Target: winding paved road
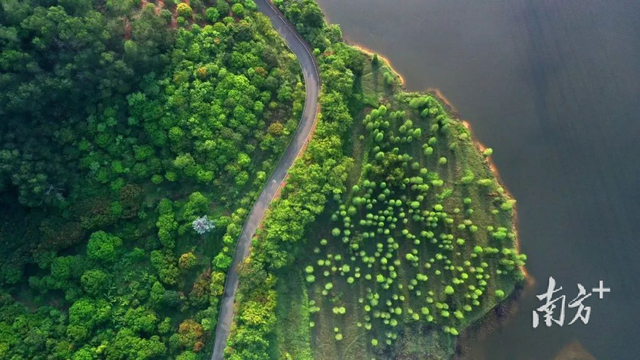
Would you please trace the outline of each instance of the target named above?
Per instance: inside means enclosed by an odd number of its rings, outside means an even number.
[[[222,360],[234,314],[234,303],[239,281],[236,267],[248,256],[252,239],[278,189],[283,182],[288,171],[310,136],[315,124],[320,90],[320,80],[317,65],[309,47],[295,29],[273,5],[267,0],[255,0],[259,10],[271,20],[273,26],[296,56],[301,66],[306,89],[306,95],[304,107],[298,127],[290,143],[264,187],[253,207],[247,219],[237,242],[237,248],[226,281],[216,331],[212,360]]]

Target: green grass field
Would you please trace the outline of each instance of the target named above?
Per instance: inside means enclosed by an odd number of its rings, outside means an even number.
[[[345,150],[355,160],[348,177],[348,193],[329,203],[324,213],[309,229],[304,253],[298,255],[295,265],[278,274],[277,340],[273,350],[276,357],[283,359],[446,359],[452,355],[455,336],[470,324],[482,317],[513,291],[523,277],[520,267],[527,257],[517,254],[513,201],[497,181],[487,161],[490,150],[482,154],[461,121],[452,117],[433,95],[403,92],[399,86],[399,79],[383,61],[373,65],[369,60],[355,87],[361,94],[362,103],[351,108],[358,110]]]

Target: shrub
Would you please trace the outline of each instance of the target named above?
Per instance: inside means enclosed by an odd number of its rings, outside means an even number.
[[[219,19],[220,15],[219,11],[215,8],[213,7],[211,7],[207,9],[205,13],[206,18],[209,22],[214,23]]]
[[[191,268],[195,265],[197,264],[197,259],[196,257],[193,253],[189,252],[181,255],[178,262],[179,263],[179,267],[183,270],[187,270]]]
[[[81,277],[81,283],[84,290],[88,293],[92,295],[96,295],[105,289],[108,277],[106,273],[101,270],[97,269],[93,269],[85,272]]]
[[[239,3],[235,3],[231,8],[232,13],[237,16],[239,17],[243,17],[244,15],[245,10],[243,5]]]
[[[193,13],[192,9],[191,8],[188,4],[184,3],[180,3],[177,7],[177,12],[179,16],[186,18],[191,18]]]
[[[122,240],[118,237],[108,234],[103,231],[99,231],[92,234],[87,245],[87,255],[91,258],[97,260],[108,262],[114,261],[116,258],[116,251],[122,244]]]

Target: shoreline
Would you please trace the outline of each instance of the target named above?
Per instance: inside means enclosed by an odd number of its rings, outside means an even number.
[[[503,181],[497,168],[490,155],[489,157],[485,157],[485,162],[498,183],[504,190],[505,197],[511,200],[516,200],[513,209],[513,213],[512,228],[515,234],[514,246],[518,253],[521,254],[521,247],[519,229],[519,221],[517,209],[517,201]],[[477,150],[483,153],[487,147],[473,136],[473,131],[471,125],[468,121],[457,118],[470,133]],[[525,277],[525,285],[528,286],[535,284],[535,278],[527,272],[526,265],[519,267]]]
[[[400,88],[405,92],[425,93],[433,96],[442,103],[447,112],[456,120],[461,122],[466,129],[470,132],[472,141],[477,150],[482,154],[487,147],[474,136],[473,130],[469,121],[461,118],[460,114],[450,100],[444,94],[439,88],[429,88],[419,91],[410,91],[405,88],[405,79],[393,66],[389,58],[361,44],[349,41],[345,38],[344,40],[347,45],[356,49],[369,56],[377,55],[400,81]],[[490,156],[485,158],[485,161],[500,187],[504,188],[504,194],[507,199],[516,200],[502,179],[497,167]],[[513,214],[512,229],[515,234],[514,245],[516,250],[520,255],[521,251],[518,216],[517,209],[517,201],[513,208]],[[535,285],[535,280],[527,270],[526,265],[519,267],[525,277],[525,287]]]
[[[464,329],[455,341],[453,359],[462,360],[465,355],[461,352],[463,348],[470,349],[470,341],[478,342],[508,323],[519,310],[520,298],[523,294],[532,289],[536,279],[527,271],[526,265],[518,267],[524,276],[524,281],[521,286],[517,282],[512,293],[504,300],[498,304],[482,317]],[[465,128],[469,131],[471,140],[481,155],[487,147],[474,136],[473,130],[469,121],[463,119],[453,104],[439,88],[427,88],[423,90],[413,91],[407,91],[405,78],[394,68],[390,59],[380,53],[374,51],[366,46],[350,40],[343,36],[344,43],[369,56],[376,54],[380,59],[400,81],[399,87],[401,91],[426,94],[430,94],[440,101],[445,109],[453,119],[460,121]],[[499,186],[504,189],[504,196],[508,199],[515,199],[503,181],[496,165],[490,157],[485,157],[485,162]],[[517,203],[513,206],[512,230],[515,235],[514,246],[519,255],[521,250]],[[327,23],[331,23],[327,17]]]
[[[403,76],[394,68],[391,62],[388,58],[381,54],[372,50],[363,45],[356,43],[348,41],[344,39],[345,44],[356,49],[361,52],[365,54],[370,56],[377,55],[380,61],[384,62],[385,64],[391,71],[395,76],[397,76],[400,81],[400,85],[403,90],[407,91],[405,87],[405,80]]]
[[[464,329],[456,340],[455,347],[455,354],[452,360],[463,360],[471,358],[475,360],[490,360],[483,353],[471,352],[471,350],[483,349],[477,344],[480,344],[493,334],[512,320],[520,310],[520,298],[533,288],[527,286],[522,288],[516,288],[514,292],[502,302],[492,309],[482,317]]]
[[[519,228],[519,219],[517,210],[518,206],[517,201],[502,179],[500,173],[491,156],[485,157],[485,162],[498,183],[504,190],[505,197],[512,200],[516,200],[513,209],[513,213],[512,228],[515,234],[514,246],[517,252],[521,255],[521,246]],[[441,102],[452,117],[461,122],[471,135],[471,139],[479,153],[483,153],[487,147],[479,140],[474,136],[474,132],[470,122],[468,120],[462,119],[458,111],[439,89],[435,88],[429,88],[423,92],[430,94],[435,97]],[[519,266],[525,277],[524,286],[525,288],[533,286],[536,282],[534,277],[527,271],[526,266]]]
[[[518,267],[524,276],[523,284],[516,283],[513,291],[510,296],[498,304],[487,313],[463,330],[460,337],[455,340],[454,353],[453,359],[461,360],[467,355],[479,355],[477,354],[465,354],[463,349],[471,350],[470,341],[477,342],[481,341],[495,331],[509,323],[514,316],[519,310],[519,300],[521,296],[531,290],[536,282],[534,277],[530,274],[525,265]],[[481,155],[487,147],[475,137],[470,122],[461,118],[460,114],[452,103],[439,88],[429,88],[419,91],[408,91],[405,87],[405,79],[392,65],[391,61],[385,56],[375,52],[363,45],[344,40],[346,44],[369,56],[377,55],[380,59],[400,81],[399,87],[401,91],[417,93],[430,94],[438,100],[453,119],[460,122],[469,131],[471,140]],[[501,177],[498,169],[490,156],[484,158],[485,163],[498,184],[504,191],[504,196],[508,199],[515,199]],[[521,248],[519,228],[519,221],[516,202],[513,208],[511,227],[515,235],[514,246],[517,252],[521,255]]]

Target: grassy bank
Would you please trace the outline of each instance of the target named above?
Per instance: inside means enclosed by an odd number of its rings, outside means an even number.
[[[279,275],[278,295],[277,318],[277,354],[294,358],[339,359],[386,358],[447,358],[452,355],[454,339],[458,333],[483,316],[514,290],[523,277],[518,265],[522,265],[525,258],[517,255],[513,201],[495,176],[488,160],[489,150],[482,153],[461,121],[453,117],[435,96],[402,91],[399,78],[383,60],[366,55],[365,69],[354,86],[361,109],[345,142],[345,151],[354,161],[347,178],[347,192],[336,201],[330,201],[325,211],[307,230],[306,245],[294,264]],[[314,354],[308,357],[309,346]]]

